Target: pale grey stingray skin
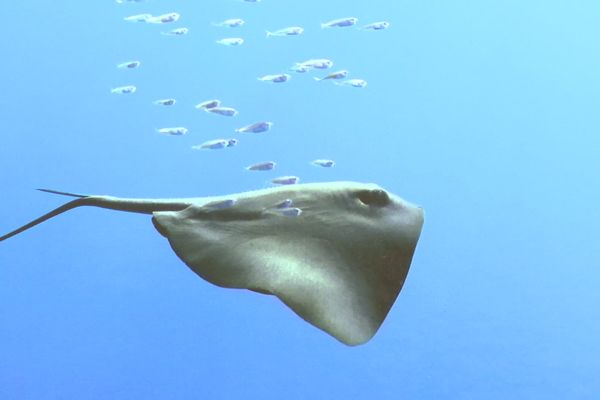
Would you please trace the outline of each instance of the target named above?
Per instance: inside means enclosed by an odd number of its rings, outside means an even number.
[[[242,288],[265,294],[275,295],[301,317],[347,345],[359,345],[371,339],[383,322],[400,291],[406,278],[422,227],[424,218],[423,210],[387,192],[377,185],[351,182],[333,182],[286,186],[226,196],[167,200],[123,199],[106,196],[84,196],[46,190],[53,193],[69,195],[79,198],[0,238],[4,240],[67,210],[81,206],[94,206],[124,211],[151,214],[153,223],[157,230],[168,239],[174,251],[196,274],[216,285],[229,288]],[[273,211],[273,207],[290,198],[295,206],[303,212],[298,217],[288,217]],[[226,200],[235,200],[235,204],[224,209],[210,206]]]

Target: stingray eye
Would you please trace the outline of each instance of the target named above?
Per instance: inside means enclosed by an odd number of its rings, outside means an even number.
[[[358,199],[364,204],[370,206],[375,206],[382,207],[388,205],[390,201],[388,194],[384,190],[378,189],[373,190],[366,190],[358,192]]]

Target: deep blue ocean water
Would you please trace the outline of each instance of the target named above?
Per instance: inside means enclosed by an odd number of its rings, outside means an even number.
[[[129,4],[101,1],[39,1],[3,3],[0,49],[2,140],[0,147],[0,232],[8,231],[63,203],[66,199],[32,190],[41,187],[84,193],[134,197],[187,197],[225,194],[266,187],[271,177],[293,174],[308,182],[343,180],[374,182],[426,209],[426,221],[405,287],[377,335],[368,344],[350,349],[300,319],[276,299],[250,292],[220,289],[197,278],[174,254],[146,217],[91,208],[74,210],[0,245],[0,399],[533,399],[596,399],[600,392],[600,196],[599,181],[600,5],[593,1],[363,1],[267,0],[254,4],[233,0],[153,0]],[[268,85],[255,78],[285,71],[294,63],[312,58],[331,58],[335,66],[369,82],[367,88],[347,88],[311,79],[324,73],[295,74],[286,84]],[[275,122],[270,133],[242,137],[238,146],[226,150],[198,152],[189,148],[210,139],[234,136],[233,129],[262,119]],[[359,17],[359,26],[382,19],[392,22],[389,29],[376,32],[350,28],[321,30],[322,21],[351,16]],[[147,12],[155,15],[175,11],[182,19],[169,25],[131,24],[122,18]],[[232,119],[195,110],[196,103],[216,97],[241,112]],[[306,28],[302,36],[266,38],[264,32],[295,25]],[[279,163],[276,172],[248,173],[245,165],[273,159]],[[158,134],[155,128],[186,126],[190,134],[175,138]],[[236,29],[218,28],[210,23],[240,17],[247,23]],[[230,48],[214,43],[220,38],[243,36],[245,44]],[[322,170],[308,164],[317,157],[336,160],[336,167]],[[112,87],[135,84],[138,92],[121,96],[109,93]],[[176,27],[189,27],[187,36],[172,37],[159,34]],[[156,107],[151,101],[167,97],[178,99],[174,107]],[[117,70],[118,62],[141,60],[140,69]]]

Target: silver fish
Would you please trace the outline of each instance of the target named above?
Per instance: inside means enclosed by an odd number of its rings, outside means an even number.
[[[118,94],[130,94],[135,93],[137,89],[136,86],[132,85],[128,85],[124,86],[118,87],[111,89],[111,93]]]
[[[132,22],[146,22],[149,20],[148,19],[152,18],[152,15],[148,13],[146,13],[142,14],[132,15],[124,18],[125,21]]]
[[[260,77],[257,79],[264,82],[277,83],[281,83],[289,81],[292,77],[288,74],[275,74],[273,75],[266,75],[262,77]]]
[[[369,24],[368,24],[359,29],[363,30],[380,30],[387,29],[390,25],[390,23],[386,21],[378,21],[380,22],[376,22]]]
[[[167,106],[171,106],[175,104],[177,100],[170,98],[167,99],[160,99],[153,102],[153,104],[158,105]]]
[[[342,70],[340,71],[334,72],[322,78],[315,77],[314,79],[317,81],[327,80],[336,79],[342,79],[346,78],[349,72],[346,70]]]
[[[338,82],[333,82],[337,85],[342,86],[348,86],[360,88],[363,88],[367,86],[367,81],[366,81],[362,79],[349,79],[344,81]]]
[[[225,209],[232,207],[237,203],[237,199],[226,199],[224,200],[217,200],[206,203],[201,206],[204,208],[214,209],[218,210]]]
[[[219,107],[221,104],[221,102],[222,101],[214,99],[216,100],[208,100],[198,104],[194,108],[207,110],[209,109]]]
[[[294,36],[301,35],[304,31],[303,27],[299,27],[295,26],[296,27],[289,27],[281,29],[271,32],[270,31],[266,31],[266,38],[274,36],[278,37],[289,36]]]
[[[215,139],[217,140],[213,140],[207,141],[199,145],[192,146],[192,149],[198,150],[207,149],[222,149],[228,147],[229,141],[226,139]]]
[[[270,130],[274,123],[270,122],[256,122],[258,123],[251,124],[235,130],[235,132],[240,133],[258,133],[265,132],[269,130]]]
[[[230,19],[227,19],[221,22],[217,23],[213,23],[213,26],[224,27],[229,27],[233,28],[234,27],[239,27],[245,24],[245,20],[238,18],[234,18]]]
[[[332,67],[334,63],[331,60],[327,59],[311,59],[300,63],[298,63],[294,66],[298,68],[319,69],[328,69]]]
[[[274,169],[276,165],[276,163],[272,161],[266,161],[268,162],[263,162],[250,165],[250,166],[246,167],[246,170],[253,171],[268,171]]]
[[[291,185],[296,184],[299,182],[300,178],[296,176],[283,176],[271,180],[272,184],[283,185]]]
[[[239,113],[236,109],[229,107],[212,107],[210,108],[204,108],[205,111],[208,112],[224,116],[235,116]]]
[[[189,29],[185,27],[183,27],[179,28],[173,29],[167,32],[162,32],[163,35],[170,36],[181,36],[185,35],[189,33]]]
[[[358,21],[358,18],[352,17],[347,17],[329,21],[321,24],[321,28],[343,27],[347,27],[355,25]]]
[[[312,165],[326,168],[330,168],[334,166],[335,166],[335,162],[333,160],[325,159],[316,159],[311,162]]]
[[[241,38],[222,38],[224,39],[217,40],[216,43],[227,46],[238,46],[243,44],[245,39]]]
[[[147,19],[146,20],[147,23],[160,24],[175,22],[179,20],[180,18],[180,14],[173,12],[157,16],[153,16]]]
[[[188,133],[188,129],[184,127],[170,127],[168,128],[163,128],[157,129],[157,132],[163,134],[173,136],[180,136],[184,135]]]
[[[139,61],[126,61],[128,62],[124,62],[117,65],[117,68],[122,69],[133,69],[138,68],[141,64],[141,62]]]

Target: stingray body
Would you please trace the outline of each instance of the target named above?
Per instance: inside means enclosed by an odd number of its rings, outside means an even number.
[[[78,198],[0,238],[4,240],[61,213],[80,206],[93,206],[122,211],[151,214],[154,226],[169,242],[174,251],[196,274],[216,285],[229,288],[242,288],[265,294],[275,295],[301,317],[347,345],[358,345],[366,342],[374,335],[384,320],[400,291],[406,278],[423,223],[423,210],[385,191],[377,185],[348,182],[305,184],[247,192],[228,196],[181,199],[124,199],[107,196],[85,196],[45,190]],[[288,202],[303,212],[291,218],[275,211],[282,202]]]

